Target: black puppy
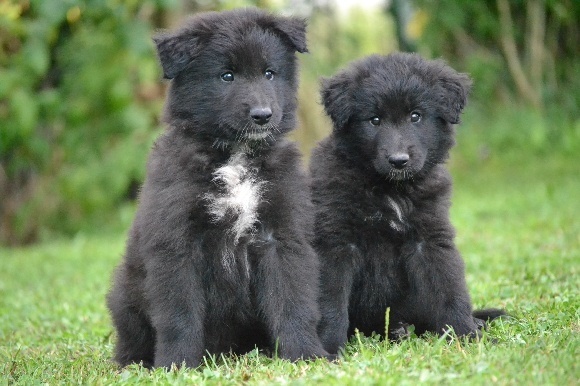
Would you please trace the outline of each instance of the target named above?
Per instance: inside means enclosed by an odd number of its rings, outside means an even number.
[[[454,127],[466,102],[471,83],[468,76],[456,72],[440,61],[427,61],[414,54],[394,54],[387,56],[372,56],[357,62],[339,74],[323,81],[322,94],[324,106],[334,125],[334,130],[313,152],[311,167],[313,178],[313,199],[316,210],[316,236],[315,247],[321,258],[321,306],[322,318],[319,330],[325,349],[335,354],[355,328],[365,333],[384,332],[386,307],[390,307],[389,335],[393,339],[406,332],[405,324],[414,324],[417,333],[428,331],[441,333],[450,325],[458,335],[475,335],[483,323],[472,315],[472,307],[465,281],[464,264],[454,244],[454,230],[449,220],[449,211],[452,180],[444,165],[454,141]],[[477,313],[478,318],[487,319],[503,314],[501,310],[483,310]]]
[[[295,52],[306,52],[305,21],[295,18],[278,17],[255,9],[198,14],[177,31],[156,36],[155,41],[165,77],[172,79],[164,116],[169,128],[155,143],[149,158],[146,180],[141,190],[139,207],[128,238],[126,254],[116,273],[108,303],[118,335],[115,358],[122,365],[142,362],[144,366],[199,365],[204,353],[245,352],[257,346],[277,353],[283,358],[293,359],[326,356],[316,330],[320,315],[317,304],[319,267],[317,258],[311,246],[313,215],[307,180],[297,147],[283,138],[295,125],[297,78]]]

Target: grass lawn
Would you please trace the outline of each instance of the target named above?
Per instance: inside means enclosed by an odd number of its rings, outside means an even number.
[[[266,357],[255,352],[239,357],[208,358],[206,364],[198,370],[148,371],[136,366],[119,370],[110,360],[115,338],[104,300],[110,282],[111,272],[123,253],[124,231],[116,235],[80,234],[72,240],[58,240],[23,249],[0,249],[0,384],[201,384],[265,384],[384,385],[445,384],[578,385],[580,381],[580,303],[579,290],[580,242],[580,182],[577,159],[554,156],[496,159],[492,155],[487,161],[473,164],[454,159],[452,164],[456,182],[452,217],[458,231],[457,242],[466,262],[468,284],[476,307],[500,306],[512,313],[513,318],[494,323],[482,341],[469,343],[454,339],[450,341],[433,336],[414,338],[396,344],[380,341],[374,337],[357,336],[352,339],[343,358],[335,364],[319,361],[294,363]]]

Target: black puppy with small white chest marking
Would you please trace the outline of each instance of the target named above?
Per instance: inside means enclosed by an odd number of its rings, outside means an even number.
[[[449,212],[452,182],[444,163],[454,142],[454,127],[466,103],[471,81],[466,75],[457,73],[440,61],[427,61],[415,54],[394,54],[386,56],[372,56],[357,62],[333,77],[323,81],[322,94],[324,106],[334,125],[332,134],[320,143],[312,154],[313,197],[316,213],[316,236],[315,247],[321,260],[321,306],[322,317],[319,330],[325,349],[335,354],[356,328],[365,334],[385,332],[385,310],[390,307],[389,337],[394,339],[405,333],[407,324],[414,324],[416,333],[428,331],[443,333],[448,326],[453,328],[456,334],[476,336],[483,323],[480,319],[491,319],[502,314],[501,310],[482,310],[473,314],[464,274],[464,263],[454,244],[454,230],[449,220]]]
[[[125,256],[115,275],[113,287],[108,296],[108,304],[117,332],[115,358],[119,364],[143,363],[146,367],[198,366],[206,353],[243,353],[258,346],[288,359],[327,357],[316,331],[320,315],[318,307],[318,260],[311,246],[313,217],[307,178],[296,146],[283,136],[295,126],[297,76],[295,52],[306,52],[305,23],[302,19],[279,17],[254,9],[197,14],[176,31],[156,36],[155,41],[165,77],[171,79],[165,117],[168,127],[156,142],[149,157],[146,180],[141,191],[138,210],[129,235]]]

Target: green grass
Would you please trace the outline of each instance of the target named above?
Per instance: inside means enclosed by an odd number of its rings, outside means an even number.
[[[405,385],[424,384],[577,385],[580,378],[580,305],[578,272],[580,263],[579,181],[576,158],[555,155],[504,157],[492,153],[482,162],[459,154],[451,160],[456,181],[452,217],[458,232],[457,242],[466,262],[468,284],[476,307],[504,306],[514,317],[493,324],[482,341],[472,343],[435,337],[413,338],[397,344],[380,341],[374,337],[353,337],[344,357],[336,363],[319,361],[294,363],[266,357],[255,352],[236,358],[228,357],[209,358],[199,370],[185,369],[169,372],[158,370],[150,372],[137,366],[119,370],[110,360],[115,337],[104,301],[112,271],[123,251],[124,231],[114,235],[80,234],[72,240],[58,240],[23,249],[0,249],[0,384],[217,384],[256,384]]]

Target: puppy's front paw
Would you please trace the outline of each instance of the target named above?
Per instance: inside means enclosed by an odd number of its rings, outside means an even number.
[[[180,368],[184,366],[188,368],[195,368],[199,366],[201,362],[201,357],[199,360],[187,359],[179,359],[175,356],[171,356],[159,355],[161,356],[156,356],[154,366],[156,368],[163,368],[169,372],[173,367]]]
[[[469,315],[460,319],[458,318],[453,322],[448,323],[443,327],[439,329],[440,333],[444,333],[448,331],[450,326],[457,337],[467,337],[476,340],[480,338],[482,334],[480,325],[476,318]]]
[[[390,340],[395,341],[399,341],[410,337],[412,332],[411,325],[407,323],[401,322],[397,322],[394,326],[390,326],[388,333]]]
[[[337,354],[333,354],[327,353],[326,355],[322,356],[322,357],[326,359],[330,362],[334,362],[338,360],[339,359],[339,355]]]

